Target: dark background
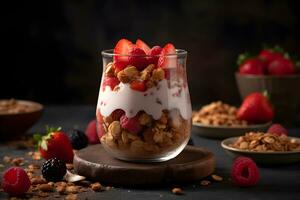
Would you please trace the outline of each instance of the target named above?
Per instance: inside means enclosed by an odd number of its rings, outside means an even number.
[[[140,37],[150,45],[160,44],[161,46],[170,41],[178,48],[186,49],[188,53],[188,77],[192,101],[194,105],[220,99],[230,103],[238,103],[240,100],[234,78],[237,55],[242,52],[249,51],[254,53],[260,49],[263,43],[270,44],[279,44],[287,50],[299,55],[300,29],[300,1],[264,0],[232,1],[234,0],[218,1],[212,0],[206,1],[186,0],[160,1],[155,0],[149,1],[133,0],[129,1],[62,0],[58,1],[10,1],[9,5],[2,5],[1,34],[1,57],[0,98],[16,98],[36,100],[46,104],[96,104],[102,70],[100,50],[112,48],[119,39],[124,37],[134,41]]]

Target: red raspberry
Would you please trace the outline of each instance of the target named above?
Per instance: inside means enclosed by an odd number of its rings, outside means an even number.
[[[87,135],[89,143],[92,144],[96,144],[100,143],[99,138],[97,132],[96,124],[96,120],[91,120],[93,121],[90,121],[86,128],[85,133]]]
[[[13,196],[18,196],[27,192],[31,185],[31,183],[28,176],[25,171],[21,168],[17,167],[11,167],[5,171],[3,175],[2,186],[3,190],[9,194]]]
[[[129,55],[129,64],[135,66],[137,69],[141,71],[142,70],[146,67],[147,67],[148,62],[147,61],[146,53],[141,49],[137,47],[134,47],[129,53],[130,57]]]
[[[102,85],[103,91],[107,85],[108,86],[111,88],[112,91],[115,87],[116,86],[121,82],[117,79],[119,78],[113,77],[105,77],[105,78]]]
[[[126,117],[125,113],[120,119],[121,127],[127,130],[132,133],[137,133],[141,131],[142,127],[139,123],[139,119],[138,115],[132,118],[130,118]]]
[[[260,178],[259,170],[258,170],[257,166],[253,160],[247,157],[240,156],[234,161],[231,172],[231,176],[234,183],[239,186],[253,186],[257,184]]]
[[[286,135],[287,137],[288,133],[288,132],[282,125],[278,124],[272,124],[274,125],[270,126],[267,132],[267,133],[271,133],[275,135],[281,136],[282,135]]]

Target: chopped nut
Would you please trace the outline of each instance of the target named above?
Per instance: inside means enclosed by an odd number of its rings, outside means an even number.
[[[113,63],[108,63],[110,64],[107,64],[105,71],[105,75],[109,77],[113,77],[115,74],[114,66]]]
[[[152,119],[151,116],[145,113],[142,113],[139,118],[139,123],[142,125],[147,125],[151,124]]]
[[[18,157],[20,158],[14,158],[11,162],[12,164],[16,166],[20,166],[24,164],[24,158]]]
[[[42,178],[38,177],[35,177],[31,179],[32,186],[33,185],[42,184],[46,183],[46,180]]]
[[[11,163],[13,159],[12,158],[8,156],[4,156],[3,158],[3,162],[6,163]]]
[[[56,191],[61,194],[64,194],[66,190],[66,186],[61,185],[56,187]]]
[[[120,82],[125,83],[129,83],[130,82],[130,78],[125,74],[123,70],[122,69],[119,73],[118,71],[117,78],[118,78]]]
[[[173,188],[172,191],[172,193],[178,195],[182,195],[183,193],[182,189],[180,188]]]
[[[70,185],[72,186],[67,186],[66,189],[66,193],[71,193],[75,194],[78,193],[78,187],[76,186]]]
[[[77,195],[75,194],[70,194],[66,196],[65,199],[66,200],[77,200]]]
[[[148,65],[141,73],[141,77],[140,75],[141,80],[145,81],[146,80],[150,79],[151,75],[151,73],[155,67],[153,64]]]
[[[161,68],[156,68],[158,69],[154,69],[152,73],[152,79],[156,82],[157,82],[164,79],[165,75],[165,73],[163,69]]]
[[[223,180],[223,178],[222,177],[215,174],[211,175],[211,176],[213,179],[214,180],[219,182]]]
[[[207,180],[202,180],[200,184],[203,186],[208,186],[211,182]]]
[[[37,187],[43,192],[52,192],[53,190],[53,186],[52,186],[48,184],[41,184]]]
[[[90,186],[93,191],[100,191],[102,189],[102,185],[98,182],[91,184]]]
[[[124,69],[124,73],[131,81],[135,79],[139,74],[139,71],[135,68],[137,67],[131,66],[129,66]]]
[[[119,121],[114,121],[109,125],[108,130],[115,139],[116,137],[116,139],[120,137],[121,133],[121,126]]]

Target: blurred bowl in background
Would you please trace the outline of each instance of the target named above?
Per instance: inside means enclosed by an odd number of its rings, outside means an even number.
[[[300,76],[299,74],[283,76],[271,76],[249,75],[243,75],[236,72],[235,76],[237,84],[241,98],[243,99],[251,93],[256,92],[262,92],[267,91],[271,102],[275,110],[275,117],[274,121],[288,124],[293,122],[296,118],[298,112],[300,108]]]
[[[13,100],[15,99],[8,100],[0,100],[0,139],[11,139],[23,134],[35,123],[36,123],[41,116],[43,111],[43,105],[36,102],[29,101],[23,100]]]

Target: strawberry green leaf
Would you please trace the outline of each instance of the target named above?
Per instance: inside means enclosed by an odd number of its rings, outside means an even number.
[[[240,65],[242,64],[247,60],[252,57],[250,53],[246,52],[243,54],[238,55],[237,64]]]
[[[40,142],[40,146],[43,150],[47,151],[48,147],[47,149],[47,141],[46,140],[42,140],[41,144]]]
[[[42,140],[42,137],[44,137],[40,134],[37,133],[33,135],[33,139],[35,143],[37,143]]]

